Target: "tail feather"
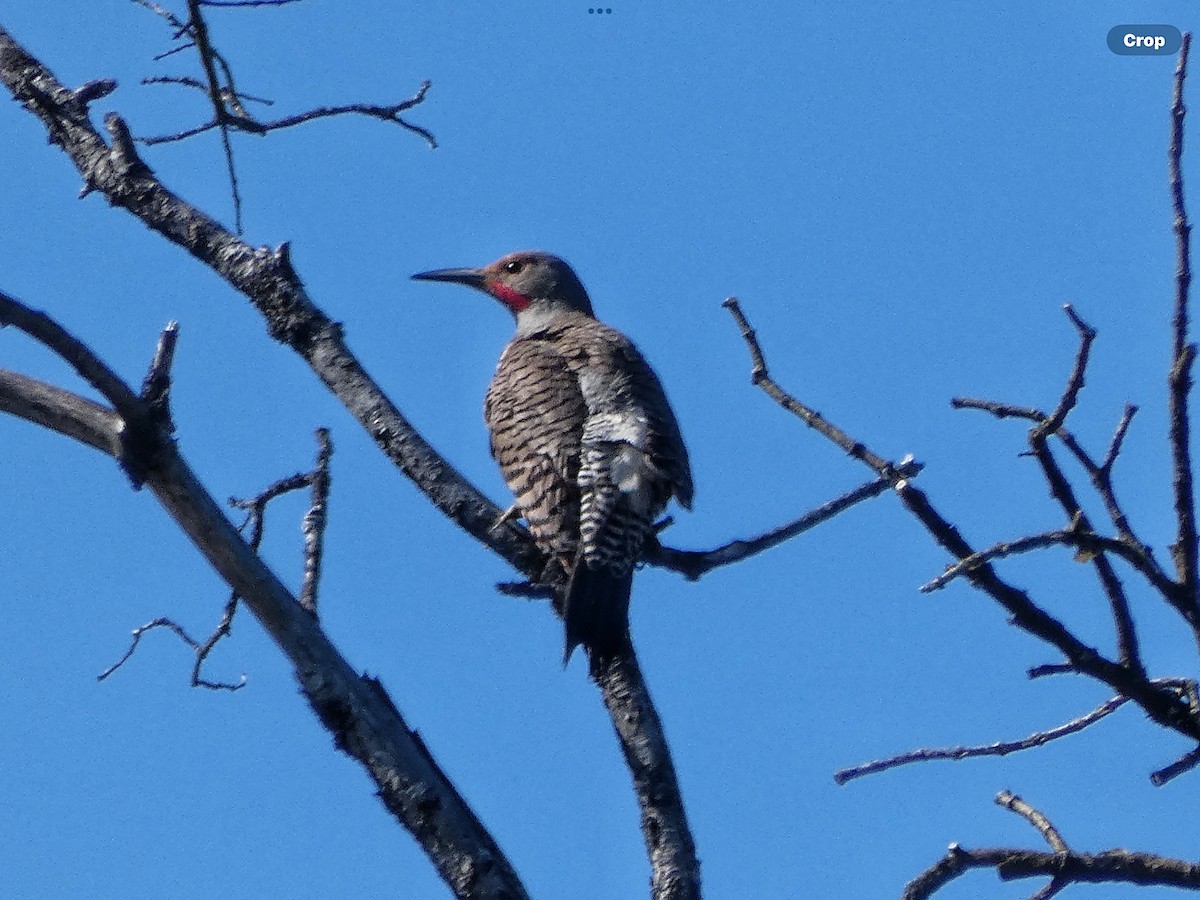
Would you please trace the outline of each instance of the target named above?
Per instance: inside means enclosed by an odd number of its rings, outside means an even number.
[[[593,669],[607,659],[619,654],[628,643],[628,615],[633,573],[632,567],[625,574],[615,574],[608,566],[590,567],[580,556],[576,561],[564,595],[563,611],[565,627],[564,667],[568,663],[575,647],[583,645],[587,650]]]

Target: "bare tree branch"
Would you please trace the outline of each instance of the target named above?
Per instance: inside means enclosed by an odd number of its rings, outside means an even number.
[[[1104,459],[1099,468],[1109,474],[1114,465],[1133,417],[1138,410],[1138,406],[1131,404],[1126,404],[1122,417],[1112,438]]]
[[[271,501],[287,493],[307,488],[311,490],[312,503],[302,522],[305,551],[300,601],[302,607],[312,615],[317,616],[317,603],[330,482],[330,462],[333,448],[328,429],[322,427],[316,431],[318,450],[316,466],[308,472],[295,474],[278,480],[253,497],[244,499],[230,498],[229,505],[248,512],[248,517],[239,529],[242,533],[249,527],[251,532],[250,545],[257,553],[263,536],[266,508]]]
[[[1112,470],[1137,406],[1127,405],[1111,441],[1103,463],[1097,464],[1065,427],[1060,426],[1054,432],[1087,471],[1110,516],[1118,535],[1116,539],[1084,531],[1081,521],[1075,520],[1065,533],[1071,537],[1063,541],[1052,540],[1048,543],[1071,543],[1088,552],[1106,551],[1122,557],[1132,565],[1167,599],[1180,609],[1180,587],[1160,565],[1149,546],[1140,541],[1132,530],[1116,498],[1112,482]],[[955,397],[951,401],[952,407],[959,409],[974,409],[988,412],[1001,419],[1015,417],[1041,423],[1050,418],[1039,409],[974,398]],[[946,573],[922,587],[923,591],[936,589],[958,574],[959,567],[972,564],[968,559],[948,568]],[[996,548],[1010,546],[1001,542]],[[988,555],[993,551],[982,551],[983,555]]]
[[[162,76],[144,79],[143,83],[180,85],[204,91],[211,105],[214,115],[209,122],[171,134],[138,139],[148,145],[181,141],[213,129],[219,129],[235,215],[235,230],[239,235],[243,231],[242,202],[231,140],[231,132],[237,130],[261,136],[273,131],[321,118],[350,113],[359,113],[396,124],[420,136],[434,149],[437,145],[431,132],[402,118],[399,114],[423,102],[431,83],[425,81],[415,95],[407,100],[386,106],[359,104],[319,108],[268,123],[257,122],[241,103],[247,99],[269,104],[269,100],[251,97],[237,89],[231,65],[214,45],[201,7],[245,7],[285,5],[288,0],[242,0],[220,3],[209,0],[187,0],[188,18],[186,22],[151,0],[133,0],[160,16],[173,28],[175,41],[186,39],[184,44],[156,57],[160,59],[180,50],[196,48],[204,75],[204,83],[188,76]]]
[[[299,598],[300,605],[312,615],[317,616],[319,585],[323,559],[324,539],[328,513],[328,503],[331,481],[331,470],[330,466],[333,448],[328,428],[319,428],[316,433],[319,448],[316,466],[310,474],[311,494],[311,505],[302,522],[305,549],[303,577]]]
[[[293,3],[301,2],[301,0],[200,0],[200,5],[219,8],[224,7],[249,7],[272,6],[280,6],[289,5]]]
[[[1070,304],[1063,304],[1064,311],[1080,335],[1080,342],[1075,361],[1066,386],[1054,412],[1035,427],[1036,437],[1030,440],[1044,441],[1047,436],[1057,431],[1065,422],[1067,416],[1077,403],[1078,395],[1084,385],[1085,374],[1091,346],[1096,336],[1096,331],[1081,319]]]
[[[144,85],[173,85],[186,87],[194,89],[208,96],[209,90],[208,85],[190,76],[147,76],[140,81]],[[248,101],[270,106],[274,104],[272,100],[239,92],[235,99],[239,102]],[[139,137],[137,140],[142,143],[149,144],[161,142],[155,139]],[[213,121],[208,127],[215,127],[217,123]]]
[[[872,761],[834,772],[834,780],[838,784],[912,763],[940,760],[958,760],[987,756],[1001,756],[1040,746],[1081,731],[1103,719],[1128,702],[1128,697],[1116,696],[1084,715],[1056,727],[1034,733],[1022,739],[984,745],[943,748],[922,748],[879,760]],[[1182,701],[1194,709],[1200,707],[1200,699],[1197,695],[1197,684],[1194,679],[1164,678],[1155,682],[1176,692]],[[1159,785],[1200,763],[1200,747],[1164,769],[1152,774],[1151,782]],[[1075,671],[1073,667],[1043,666],[1029,672],[1029,678]]]
[[[137,396],[80,342],[51,320],[0,293],[0,323],[15,325],[64,358],[122,412],[99,415],[81,397],[71,402],[53,420],[65,434],[89,427],[105,430],[83,438],[88,445],[124,456],[123,464],[140,472],[145,484],[236,595],[241,597],[292,663],[307,700],[334,737],[336,745],[361,762],[373,779],[386,806],[414,836],[458,898],[518,900],[527,896],[512,867],[376,681],[358,677],[309,615],[239,534],[182,459],[170,435],[158,428],[131,428],[127,415],[141,424],[154,421],[149,402]],[[0,383],[0,409],[31,409],[38,424],[49,418],[29,397],[50,398],[68,393],[29,385],[34,380],[10,373]],[[16,385],[15,397],[8,397],[7,388]]]
[[[1188,401],[1192,386],[1191,371],[1197,348],[1188,341],[1189,321],[1189,298],[1191,278],[1190,251],[1191,226],[1186,213],[1181,163],[1184,133],[1183,124],[1186,111],[1183,101],[1183,86],[1186,77],[1191,35],[1184,34],[1175,75],[1172,108],[1172,131],[1168,156],[1168,165],[1176,241],[1176,282],[1173,330],[1172,364],[1168,379],[1168,397],[1170,421],[1170,441],[1173,460],[1173,482],[1178,529],[1177,539],[1171,548],[1180,582],[1193,623],[1200,623],[1200,607],[1198,603],[1198,544],[1190,444],[1190,419]]]
[[[0,369],[0,410],[61,434],[114,457],[119,453],[120,416],[112,410],[86,398],[8,370]]]
[[[1112,472],[1137,406],[1127,403],[1121,418],[1115,430],[1104,458],[1100,464],[1096,463],[1090,454],[1085,451],[1071,432],[1061,427],[1055,430],[1055,434],[1076,458],[1088,473],[1094,487],[1099,495],[1120,538],[1127,543],[1140,547],[1143,554],[1153,561],[1153,554],[1149,547],[1138,541],[1116,497],[1112,477]],[[1155,569],[1160,565],[1154,560]]]
[[[1126,697],[1114,697],[1089,713],[1054,728],[1034,733],[1022,739],[974,746],[962,746],[946,748],[923,748],[839,770],[834,775],[835,782],[840,785],[861,777],[885,771],[912,763],[940,760],[959,760],[987,756],[1001,756],[1041,746],[1066,736],[1077,733],[1106,717],[1128,701]]]
[[[236,691],[244,687],[247,682],[247,677],[244,673],[238,682],[215,682],[202,677],[200,672],[204,662],[218,640],[229,633],[234,607],[231,602],[227,607],[221,622],[211,636],[202,643],[196,640],[180,625],[170,618],[160,617],[132,630],[132,641],[123,656],[97,676],[97,681],[104,681],[113,674],[132,658],[144,634],[154,629],[165,628],[173,632],[195,652],[195,660],[191,678],[192,686],[215,690]]]
[[[383,451],[455,523],[531,578],[541,574],[547,563],[523,529],[511,521],[493,532],[491,528],[503,511],[484,496],[422,438],[345,346],[341,326],[328,318],[310,299],[291,263],[288,245],[274,249],[250,247],[220,224],[166,189],[140,159],[126,157],[117,145],[110,147],[91,125],[86,107],[0,28],[0,77],[17,99],[44,122],[54,143],[62,147],[79,169],[87,184],[207,265],[248,298],[263,317],[270,335],[302,356],[325,385],[341,401]]]
[[[229,106],[238,114],[244,113],[236,87],[233,82],[231,69],[216,52],[209,38],[207,24],[201,13],[198,0],[187,0],[189,12],[189,30],[196,47],[209,87],[209,94],[219,126],[222,144],[234,207],[236,229],[239,234],[243,232],[242,203],[230,137]],[[218,80],[216,69],[219,62],[226,77],[225,87]]]
[[[1071,630],[1032,600],[1028,593],[1003,581],[988,561],[970,564],[965,573],[972,585],[992,597],[1009,613],[1011,623],[1056,647],[1074,670],[1100,680],[1116,692],[1136,702],[1153,720],[1192,739],[1200,740],[1200,715],[1175,691],[1149,679],[1134,660],[1112,660],[1078,638]],[[980,557],[954,526],[939,513],[927,497],[911,480],[897,475],[898,467],[833,425],[786,392],[768,376],[764,355],[754,331],[734,298],[725,301],[747,345],[752,361],[751,380],[771,397],[877,473],[892,480],[893,487],[905,507],[921,522],[935,540],[960,562]],[[1027,415],[1014,407],[1004,407],[1003,413]],[[1030,417],[1043,418],[1042,413],[1028,411]]]
[[[628,767],[632,775],[641,815],[641,826],[652,868],[651,897],[655,900],[699,900],[701,894],[700,867],[664,730],[650,695],[631,645],[627,645],[626,652],[612,658],[605,667],[592,673],[608,709]]]
[[[1081,520],[1075,519],[1068,528],[999,543],[947,567],[943,573],[920,587],[920,592],[927,593],[938,590],[982,563],[1050,546],[1063,545],[1076,548],[1081,562],[1099,553],[1106,552],[1119,556],[1141,573],[1153,587],[1161,592],[1175,587],[1175,583],[1157,566],[1141,545],[1083,530]]]
[[[1053,496],[1063,508],[1069,521],[1081,531],[1086,533],[1095,532],[1069,481],[1058,465],[1048,443],[1048,437],[1062,427],[1068,414],[1074,408],[1083,385],[1091,347],[1097,332],[1079,317],[1069,303],[1063,309],[1080,335],[1080,343],[1071,373],[1055,411],[1030,431],[1029,442]],[[1109,603],[1117,635],[1118,657],[1121,663],[1144,677],[1145,673],[1141,658],[1137,635],[1125,592],[1108,559],[1100,552],[1090,557]]]
[[[216,221],[169,191],[137,156],[131,142],[118,138],[129,132],[118,115],[107,116],[106,127],[113,139],[110,146],[91,124],[86,107],[0,27],[0,79],[20,102],[43,121],[54,143],[63,148],[83,175],[88,190],[96,191],[196,257],[246,296],[263,316],[269,335],[295,350],[368,433],[387,457],[451,520],[540,586],[558,577],[522,527],[510,520],[495,528],[503,514],[423,439],[345,346],[341,325],[330,320],[310,299],[291,262],[287,243],[274,250],[251,247]],[[667,892],[661,897],[689,897],[678,885],[689,884],[698,891],[698,869],[691,843],[677,795],[637,789],[644,823],[661,822],[671,825],[661,835],[647,836],[653,882]],[[623,744],[634,736],[629,729],[652,728],[653,702],[639,672],[626,672],[597,682]],[[631,769],[636,787],[644,783],[665,786],[676,782],[669,753],[658,752],[636,757],[638,768]],[[341,705],[315,705],[332,728],[342,723]],[[442,875],[454,886],[478,867],[469,866],[455,875]],[[661,734],[642,737],[647,746],[666,746]],[[662,840],[673,840],[678,845],[667,849]]]
[[[751,381],[784,408],[843,449],[848,455],[863,462],[883,478],[892,478],[896,469],[887,461],[828,421],[818,412],[813,410],[785,391],[770,377],[764,355],[758,342],[756,333],[744,315],[737,299],[731,296],[722,305],[730,311],[748,348],[752,361]]]
[[[892,479],[880,477],[828,502],[793,521],[754,538],[732,541],[708,551],[687,551],[668,547],[652,541],[644,553],[646,561],[651,564],[682,573],[689,580],[696,580],[713,569],[741,561],[778,545],[816,526],[862,501],[879,495],[892,487]],[[913,477],[920,472],[922,465],[906,458],[897,467],[896,474],[906,478]]]
[[[1016,795],[1006,790],[1000,792],[995,799],[996,803],[1017,814],[1029,821],[1047,841],[1053,851],[1057,853],[1068,853],[1068,847],[1061,835],[1046,816]]]
[[[405,100],[385,105],[360,103],[321,107],[275,120],[262,122],[245,115],[234,116],[224,123],[218,119],[171,134],[137,138],[138,142],[149,145],[177,142],[223,125],[232,126],[259,135],[300,125],[319,119],[351,114],[358,114],[396,124],[422,137],[433,150],[438,146],[436,139],[429,130],[403,119],[400,114],[423,102],[432,84],[428,80],[423,82],[413,96]],[[173,84],[196,88],[208,93],[208,88],[194,79],[178,76],[160,76],[143,79],[144,84]],[[246,100],[271,105],[274,101],[238,92],[237,100]]]
[[[1056,894],[1068,885],[1088,883],[1121,883],[1142,886],[1160,886],[1195,890],[1200,889],[1200,864],[1144,853],[1138,853],[1117,849],[1089,855],[1072,851],[1046,816],[1011,792],[1003,791],[996,798],[996,803],[1027,820],[1051,846],[1051,852],[1003,848],[968,850],[955,843],[951,844],[945,857],[906,885],[902,900],[925,900],[949,883],[972,869],[994,868],[1001,879],[1007,881],[1033,877],[1048,877],[1051,881],[1030,900],[1043,900]]]

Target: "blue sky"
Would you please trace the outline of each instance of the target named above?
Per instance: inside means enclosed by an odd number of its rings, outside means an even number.
[[[662,376],[690,447],[698,496],[666,538],[696,549],[759,532],[856,486],[870,475],[749,386],[747,353],[720,301],[739,295],[781,383],[882,454],[924,461],[920,484],[977,546],[1062,526],[1016,426],[948,408],[960,393],[1052,408],[1077,346],[1060,304],[1069,301],[1101,332],[1073,430],[1100,453],[1128,400],[1142,405],[1118,468],[1118,490],[1144,540],[1164,549],[1173,535],[1163,402],[1173,265],[1165,160],[1173,59],[1113,56],[1104,36],[1118,22],[1198,23],[1185,3],[746,5],[613,3],[611,16],[564,4],[312,2],[280,10],[211,12],[211,27],[245,91],[276,100],[263,117],[348,101],[396,101],[430,78],[429,100],[409,116],[438,135],[439,149],[371,120],[343,119],[235,143],[251,244],[292,243],[294,261],[317,303],[344,324],[351,347],[428,439],[503,506],[509,497],[488,455],[481,398],[512,321],[481,295],[408,281],[415,270],[482,263],[522,246],[552,249],[575,264],[602,318],[632,335]],[[889,897],[951,843],[1039,847],[1034,830],[990,801],[1006,787],[1043,809],[1080,851],[1120,846],[1194,858],[1200,829],[1189,820],[1195,774],[1155,790],[1146,775],[1190,749],[1128,708],[1084,734],[1014,758],[912,766],[837,788],[834,769],[906,749],[1016,738],[1078,716],[1109,697],[1101,686],[1068,678],[1028,683],[1025,668],[1058,659],[966,586],[918,595],[947,559],[888,495],[770,553],[692,583],[649,569],[635,582],[633,632],[672,745],[710,897]],[[139,382],[161,326],[181,322],[173,409],[183,452],[215,496],[246,495],[311,463],[314,427],[330,426],[337,451],[322,602],[324,627],[353,665],[378,677],[500,842],[535,897],[603,898],[645,895],[648,875],[630,783],[599,700],[580,663],[560,669],[561,628],[544,606],[498,596],[491,586],[512,572],[428,506],[294,356],[269,339],[250,306],[210,272],[98,196],[78,201],[79,176],[20,107],[0,102],[0,288],[54,315],[131,381]],[[130,629],[165,614],[203,635],[219,617],[225,591],[147,493],[134,493],[111,460],[19,421],[0,419],[0,586],[7,620],[0,741],[0,894],[15,897],[448,897],[414,842],[386,814],[358,766],[332,751],[280,656],[247,614],[207,668],[211,678],[249,677],[235,696],[188,689],[189,653],[167,633],[154,634],[112,680],[94,678],[125,650]],[[203,119],[200,98],[139,79],[194,71],[184,55],[153,61],[168,45],[168,28],[133,2],[0,4],[0,22],[69,84],[115,76],[122,86],[95,109],[121,111],[138,135],[175,131]],[[999,569],[1107,651],[1111,632],[1091,571],[1050,550]],[[211,136],[145,153],[167,185],[220,219],[233,220],[218,142]],[[1197,649],[1151,594],[1123,569],[1154,675],[1194,675]],[[273,505],[264,553],[287,582],[298,582],[300,498]],[[64,366],[17,333],[0,333],[0,365],[83,390]],[[1028,897],[1035,883],[1004,884],[985,871],[942,891],[945,898]],[[1110,900],[1130,892],[1097,886],[1077,893]],[[1200,210],[1200,168],[1185,165]]]

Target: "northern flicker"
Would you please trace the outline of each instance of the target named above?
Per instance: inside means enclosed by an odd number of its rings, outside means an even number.
[[[542,251],[512,253],[483,268],[443,269],[415,274],[414,279],[460,283],[479,289],[500,301],[515,316],[517,332],[502,354],[486,396],[484,412],[493,455],[540,550],[559,561],[568,577],[561,599],[565,630],[564,665],[577,645],[585,645],[594,668],[621,651],[628,641],[628,611],[633,571],[655,522],[672,497],[689,510],[694,490],[686,448],[659,379],[629,338],[595,319],[590,299],[581,281],[566,262]]]

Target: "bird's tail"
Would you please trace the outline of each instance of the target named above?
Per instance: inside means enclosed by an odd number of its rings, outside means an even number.
[[[629,643],[628,616],[633,574],[633,566],[625,574],[616,574],[607,566],[603,565],[593,568],[586,563],[581,554],[577,558],[564,597],[563,612],[565,627],[565,646],[563,662],[565,667],[576,646],[582,645],[587,649],[593,673],[607,660],[622,653]]]

